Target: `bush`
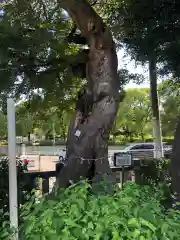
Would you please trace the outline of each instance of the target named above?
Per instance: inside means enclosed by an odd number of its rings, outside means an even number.
[[[52,240],[50,239],[79,240],[93,239],[100,240],[117,240],[122,239],[126,240],[130,239],[139,240],[149,240],[154,239],[161,240],[178,240],[180,235],[180,211],[170,210],[166,213],[160,203],[163,198],[163,193],[161,188],[155,188],[147,186],[139,186],[133,183],[127,183],[122,191],[115,189],[114,194],[105,194],[93,195],[89,193],[89,185],[85,182],[82,183],[64,190],[60,191],[58,195],[52,200],[43,200],[38,204],[34,205],[34,209],[32,213],[30,209],[32,205],[29,203],[23,207],[23,214],[20,216],[25,220],[20,230],[25,240],[43,239]],[[0,232],[0,239],[3,239],[1,234],[8,234],[7,228]]]
[[[6,141],[0,141],[0,146],[7,146],[8,144],[8,142]]]
[[[53,146],[53,141],[51,140],[42,140],[35,143],[39,146]],[[60,145],[64,145],[67,143],[62,139],[60,140],[56,140],[55,145],[59,146]],[[26,142],[26,144],[25,142],[26,146],[31,146],[34,144],[31,142]]]
[[[169,184],[171,181],[170,164],[170,160],[166,159],[164,159],[162,160],[146,161],[145,160],[146,164],[147,165],[141,166],[141,173],[144,185],[145,184],[151,184],[152,182],[156,184],[160,183],[161,182],[167,184]]]
[[[8,165],[8,158],[6,157],[0,157],[0,226],[1,226],[3,222],[8,220],[9,218],[8,214],[9,210],[9,185],[8,170],[9,172]],[[17,159],[18,179],[18,190],[19,188],[18,194],[18,198],[19,204],[26,202],[26,197],[30,192],[31,188],[29,179],[23,174],[22,174],[24,171],[24,165],[20,159]]]
[[[147,135],[147,136],[144,137],[144,141],[143,142],[142,138],[134,137],[131,139],[127,139],[127,137],[125,136],[117,136],[116,138],[116,142],[114,143],[112,139],[112,137],[109,141],[109,145],[124,145],[130,143],[136,143],[149,142],[153,142],[153,140],[152,136]],[[165,142],[169,145],[173,145],[172,144],[174,137],[169,136],[169,137],[167,136],[165,137],[163,137],[163,142]]]
[[[152,186],[152,185],[156,186],[160,184],[163,188],[164,195],[166,199],[162,201],[163,200],[160,201],[166,208],[172,205],[172,199],[171,195],[172,191],[171,186],[171,179],[170,164],[170,160],[166,159],[164,159],[159,161],[160,160],[149,161],[147,165],[141,166],[140,171],[141,176],[141,180],[140,184],[143,185],[148,185]]]

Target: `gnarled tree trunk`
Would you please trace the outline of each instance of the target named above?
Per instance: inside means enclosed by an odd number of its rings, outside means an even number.
[[[61,2],[63,7],[69,14],[81,32],[81,33],[87,40],[89,51],[88,61],[86,67],[86,76],[88,84],[88,90],[92,94],[93,102],[91,113],[82,122],[78,119],[83,117],[83,113],[78,109],[71,120],[67,143],[67,161],[63,169],[59,174],[56,186],[62,188],[68,187],[73,182],[77,182],[82,177],[90,177],[92,168],[93,168],[95,175],[95,179],[101,179],[104,174],[111,176],[111,172],[108,161],[108,142],[109,134],[115,118],[117,110],[119,93],[119,84],[117,72],[117,58],[115,46],[111,33],[98,15],[86,0],[65,0]]]

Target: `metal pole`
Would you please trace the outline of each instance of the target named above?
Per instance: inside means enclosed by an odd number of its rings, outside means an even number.
[[[26,146],[23,142],[22,147],[22,154],[21,154],[24,158],[26,155]]]
[[[7,106],[8,126],[8,146],[9,166],[9,207],[10,221],[11,227],[15,228],[16,232],[12,237],[13,240],[18,240],[18,209],[17,190],[17,176],[16,157],[16,142],[15,123],[15,104],[13,99],[9,98],[8,100],[7,98]]]

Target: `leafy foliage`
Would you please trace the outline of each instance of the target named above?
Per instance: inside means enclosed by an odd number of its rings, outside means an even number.
[[[179,76],[179,50],[180,50],[178,38],[180,33],[179,28],[179,18],[180,14],[179,9],[179,2],[175,0],[170,1],[168,0],[161,0],[153,1],[149,0],[145,1],[136,1],[132,0],[124,1],[106,0],[107,4],[104,10],[115,37],[119,44],[123,44],[130,55],[134,59],[143,63],[153,56],[162,65],[159,65],[161,74],[166,74],[172,72],[177,76]]]
[[[179,96],[180,92],[180,83],[178,82],[174,79],[170,79],[170,80],[163,81],[159,86],[159,92],[161,107],[161,115],[162,127],[163,135],[165,136],[169,135],[174,135],[174,133],[176,126],[177,120],[177,116],[179,116],[180,110],[180,100]]]
[[[19,97],[21,93],[30,96],[34,94],[34,90],[39,89],[43,90],[44,95],[55,94],[53,96],[60,99],[64,97],[65,91],[73,86],[72,79],[77,83],[73,78],[70,67],[71,61],[78,49],[73,44],[69,45],[65,39],[70,30],[71,24],[66,18],[62,9],[56,1],[27,1],[22,0],[18,1],[10,1],[7,3],[1,4],[2,14],[0,21],[0,31],[1,37],[0,41],[1,45],[0,52],[0,75],[4,82],[1,81],[0,89],[8,95],[10,93]]]
[[[170,161],[166,159],[159,161],[158,160],[154,161],[150,161],[150,163],[146,164],[147,165],[141,167],[141,174],[144,176],[142,176],[146,184],[151,184],[153,181],[156,185],[157,184],[161,182],[165,182],[169,184],[171,180],[170,167]]]
[[[9,184],[8,171],[9,173],[8,166],[8,158],[6,157],[1,157],[0,160],[0,224],[1,226],[3,222],[8,220],[9,217],[7,213],[9,212]],[[18,195],[18,199],[21,204],[26,200],[26,197],[27,193],[29,194],[28,190],[30,190],[30,186],[28,182],[28,179],[22,174],[24,171],[24,165],[20,159],[17,159],[18,179],[18,190],[19,188]]]
[[[126,140],[130,140],[134,137],[140,137],[143,141],[146,135],[151,133],[150,122],[151,113],[150,104],[149,93],[149,89],[127,89],[126,92],[124,100],[122,103],[120,103],[116,119],[115,125],[113,130],[115,135],[121,134],[122,136],[123,134],[126,139]]]
[[[7,136],[7,118],[1,110],[0,113],[0,137],[2,138],[6,138]]]
[[[43,97],[37,96],[30,100],[21,102],[20,104],[16,106],[16,130],[18,136],[28,136],[29,132],[33,133],[38,136],[38,140],[42,138],[42,136],[46,136],[46,139],[52,139],[53,133],[53,127],[56,135],[59,138],[66,140],[68,126],[70,117],[74,110],[75,96],[76,91],[74,89],[74,93],[69,100],[66,100],[58,105],[52,99],[47,101]],[[125,90],[125,96],[119,107],[115,123],[111,132],[115,139],[114,143],[121,137],[121,141],[130,141],[134,139],[144,140],[150,138],[152,134],[151,123],[151,115],[149,89],[144,88],[138,89],[129,89]],[[176,81],[171,79],[169,80],[165,80],[160,84],[158,86],[160,101],[160,110],[162,125],[163,136],[168,137],[172,137],[175,129],[177,117],[179,113],[179,83]],[[1,111],[0,118],[0,134],[1,138],[5,138],[7,135],[7,120],[5,115]],[[129,73],[122,69],[123,74],[120,75],[121,81],[127,82],[129,78]],[[122,81],[122,76],[124,77]]]
[[[74,43],[69,44],[68,40],[69,34],[72,29],[72,23],[61,7],[60,4],[55,1],[36,1],[38,0],[28,1],[20,0],[16,1],[5,2],[0,5],[1,9],[0,28],[1,39],[0,40],[1,45],[0,52],[0,75],[4,81],[0,85],[0,89],[3,94],[7,96],[10,93],[19,97],[22,93],[29,97],[34,94],[34,90],[40,91],[47,98],[59,103],[64,100],[64,96],[73,92],[73,88],[82,85],[82,80],[74,77],[71,67],[73,62],[77,62],[78,58],[78,52],[81,48]],[[143,77],[136,74],[129,74],[126,69],[119,70],[121,85],[129,79],[138,80],[142,81]]]
[[[158,239],[156,240],[165,239],[175,240],[179,238],[180,231],[179,227],[180,221],[180,211],[170,210],[166,213],[160,203],[163,198],[163,192],[160,188],[158,189],[146,186],[138,186],[133,183],[128,182],[122,191],[116,189],[113,194],[105,194],[93,195],[89,194],[89,186],[85,181],[77,185],[62,191],[57,195],[55,199],[47,200],[43,200],[38,204],[34,206],[35,208],[33,212],[29,210],[31,205],[31,204],[24,205],[24,211],[22,215],[24,219],[24,223],[21,227],[21,230],[26,240],[45,238],[43,239],[100,239],[139,239],[143,240]],[[6,230],[0,233],[2,235]]]

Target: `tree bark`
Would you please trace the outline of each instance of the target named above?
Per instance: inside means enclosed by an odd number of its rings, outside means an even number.
[[[178,121],[177,125],[176,130],[172,147],[171,165],[171,169],[172,183],[172,188],[174,195],[175,199],[173,200],[180,202],[180,162],[179,158],[180,154],[180,146],[179,148],[180,142],[180,115]],[[180,206],[178,206],[179,207],[180,209]]]
[[[162,159],[162,158],[164,155],[163,151],[162,136],[160,120],[159,107],[158,97],[157,86],[157,79],[156,66],[156,62],[155,58],[152,57],[149,61],[149,72],[150,86],[151,98],[152,116],[153,137],[154,141],[154,158],[158,159]]]
[[[90,177],[94,177],[97,182],[107,173],[110,183],[112,180],[112,176],[108,161],[108,142],[109,134],[115,118],[118,106],[119,90],[119,82],[117,72],[117,58],[115,46],[111,33],[98,15],[86,0],[65,0],[61,2],[62,6],[69,14],[81,32],[81,33],[87,40],[89,47],[89,58],[86,67],[86,76],[88,84],[88,88],[93,97],[93,104],[91,113],[84,119],[83,124],[79,119],[83,118],[83,113],[77,109],[70,122],[67,144],[67,150],[66,163],[59,175],[56,183],[56,187],[65,188],[71,184],[79,181],[81,177],[85,178]],[[92,167],[94,172],[92,176]]]

